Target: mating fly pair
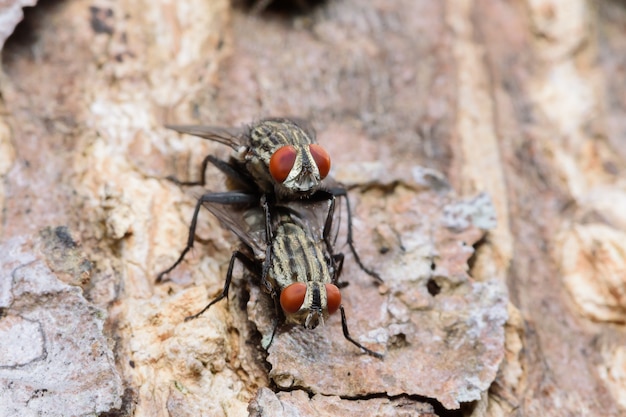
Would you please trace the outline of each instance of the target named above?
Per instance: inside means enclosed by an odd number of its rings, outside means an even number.
[[[190,227],[187,245],[176,262],[171,267],[159,274],[157,282],[178,265],[193,245],[197,220],[201,206],[205,207],[241,239],[244,245],[232,255],[222,293],[201,311],[185,320],[196,318],[218,301],[228,296],[235,258],[261,279],[261,284],[281,307],[287,322],[304,325],[307,329],[313,329],[326,320],[334,311],[341,310],[343,332],[346,339],[369,354],[378,357],[382,355],[361,345],[349,335],[345,314],[341,301],[339,277],[343,263],[343,254],[333,252],[338,226],[333,224],[336,196],[345,196],[348,216],[347,242],[359,266],[378,281],[382,281],[377,274],[363,266],[352,242],[350,206],[345,189],[335,184],[327,188],[321,184],[330,169],[330,158],[324,149],[315,142],[315,133],[302,122],[289,119],[265,119],[246,129],[227,129],[199,126],[168,126],[178,132],[191,134],[231,146],[235,152],[227,162],[210,155],[204,159],[200,181],[184,182],[169,178],[180,185],[204,185],[207,165],[211,163],[226,175],[229,192],[207,192],[198,199]],[[325,183],[333,183],[329,178]]]

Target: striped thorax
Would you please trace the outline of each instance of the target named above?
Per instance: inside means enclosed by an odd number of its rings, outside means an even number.
[[[314,132],[310,129],[306,130],[290,119],[266,119],[251,127],[249,135],[250,139],[250,145],[244,157],[249,171],[255,179],[265,182],[262,187],[268,192],[274,192],[279,195],[310,195],[318,189],[323,179],[327,176],[330,169],[330,158],[327,152],[321,146],[316,143]]]
[[[325,250],[323,241],[313,239],[299,224],[288,221],[282,221],[278,226],[271,244],[271,258],[267,279],[280,293],[280,303],[285,315],[287,322],[304,325],[307,329],[313,329],[327,320],[330,314],[334,313],[339,307],[341,303],[341,296],[339,290],[331,281],[335,273],[333,263]]]

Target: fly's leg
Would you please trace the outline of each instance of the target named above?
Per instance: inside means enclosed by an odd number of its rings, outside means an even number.
[[[210,162],[219,167],[217,164],[226,162],[220,160],[212,155],[208,155],[203,161],[201,167],[201,178],[197,181],[179,181],[176,177],[172,176],[168,176],[167,179],[181,186],[195,186],[197,185],[204,186],[206,181],[206,170],[209,162]]]
[[[275,290],[271,285],[267,278],[271,266],[272,252],[272,245],[273,235],[271,213],[270,203],[266,194],[262,194],[260,201],[260,204],[263,209],[265,217],[265,239],[266,251],[264,263],[262,268],[261,281],[268,288],[270,288],[273,295],[277,294]]]
[[[265,259],[262,267],[261,280],[262,283],[270,294],[274,302],[275,312],[274,325],[270,340],[265,349],[268,350],[272,343],[278,330],[279,324],[278,318],[283,314],[280,305],[278,293],[267,278],[271,265],[273,232],[272,227],[271,210],[270,206],[273,205],[268,200],[268,198],[272,197],[265,194],[261,196],[260,204],[263,209],[265,218],[265,238],[266,250]]]
[[[383,359],[383,354],[373,351],[369,349],[362,345],[351,337],[348,329],[346,317],[343,305],[340,305],[341,317],[343,334],[346,339],[356,346],[361,349],[366,353],[379,359]]]
[[[346,202],[347,216],[347,242],[357,264],[362,270],[373,278],[379,284],[384,282],[378,273],[365,266],[361,260],[355,248],[352,235],[352,218],[349,198],[346,189],[337,187],[330,189],[327,191],[320,191],[316,193],[317,198],[323,198],[323,196],[327,196],[326,198],[333,200],[333,203],[330,205],[324,229],[324,234],[329,234],[330,230],[325,229],[330,229],[330,225],[332,225],[332,219],[334,212],[334,197],[344,197]]]
[[[198,216],[200,209],[204,203],[212,202],[222,204],[241,204],[255,202],[255,196],[247,193],[229,192],[225,192],[223,193],[206,193],[199,198],[197,202],[189,229],[187,244],[176,261],[172,266],[158,274],[156,281],[156,283],[164,282],[163,277],[168,274],[180,264],[186,255],[193,247]]]
[[[333,246],[330,240],[330,233],[332,226],[332,222],[334,218],[335,199],[334,196],[330,195],[327,215],[324,226],[323,233],[323,238],[329,253],[332,254],[331,258],[333,273],[332,282],[339,288],[345,288],[350,283],[346,282],[340,282],[339,279],[342,271],[344,259],[344,253],[339,253],[333,254]]]
[[[339,279],[342,271],[344,259],[344,254],[342,253],[332,254],[332,259],[334,272],[333,276],[332,281],[339,289],[344,288],[350,284],[345,281],[340,282]]]
[[[272,224],[271,215],[270,203],[268,200],[268,195],[263,194],[260,199],[260,204],[263,209],[265,218],[265,229],[266,234],[265,238],[265,243],[267,246],[271,246],[271,242],[273,238]]]
[[[333,260],[335,263],[336,272],[335,277],[335,281],[338,281],[338,279],[342,271],[344,259],[344,254],[342,253],[338,253],[333,255]]]
[[[275,309],[275,315],[273,321],[272,319],[273,324],[273,328],[271,336],[269,341],[265,347],[264,345],[264,349],[267,351],[272,344],[275,337],[278,331],[279,323],[279,317],[281,317],[281,311],[278,300],[277,301],[277,296],[274,292],[272,295],[274,303]]]
[[[331,194],[329,194],[328,201],[328,208],[323,230],[322,235],[326,245],[329,253],[333,253],[333,246],[330,240],[330,235],[332,227],[332,223],[334,219],[335,201],[335,197]]]
[[[228,297],[228,292],[232,281],[232,277],[234,266],[235,260],[238,259],[250,270],[253,271],[255,270],[255,265],[253,261],[244,253],[239,251],[235,251],[232,255],[230,261],[226,277],[224,286],[222,292],[219,296],[214,299],[199,312],[193,315],[189,316],[185,318],[185,322],[194,319],[198,317],[211,307],[214,304],[218,302],[223,299]]]
[[[181,181],[171,175],[166,178],[180,186],[204,186],[206,183],[206,172],[208,164],[210,163],[220,170],[224,175],[236,184],[238,189],[250,189],[250,184],[254,182],[244,173],[239,171],[231,164],[212,155],[208,155],[204,159],[201,166],[201,178],[197,181]]]
[[[346,204],[347,216],[347,242],[349,246],[357,264],[358,264],[361,269],[373,278],[379,283],[383,283],[384,282],[378,273],[366,267],[361,260],[355,248],[352,235],[352,218],[350,202],[348,194],[346,189],[342,188],[333,189],[333,194],[336,196],[343,196],[345,200]]]
[[[170,273],[174,269],[181,263],[185,256],[193,246],[195,236],[195,232],[197,225],[197,220],[200,209],[205,201],[206,194],[199,199],[198,199],[189,229],[187,244],[181,253],[179,257],[172,266],[158,274],[156,279],[156,283],[164,282],[163,281],[164,276]]]
[[[273,321],[274,324],[273,329],[270,340],[266,347],[265,348],[266,352],[269,349],[272,344],[278,330],[279,324],[277,316],[276,316]]]

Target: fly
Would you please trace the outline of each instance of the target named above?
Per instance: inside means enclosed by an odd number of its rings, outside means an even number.
[[[259,277],[263,287],[280,307],[287,323],[301,325],[308,329],[313,329],[323,324],[331,314],[340,310],[344,337],[369,355],[382,359],[382,354],[368,349],[350,336],[341,297],[339,280],[344,258],[342,253],[333,253],[332,249],[336,238],[333,223],[335,200],[327,200],[327,207],[321,207],[322,203],[314,204],[307,202],[296,201],[274,206],[271,212],[264,207],[267,203],[262,197],[260,206],[257,195],[232,191],[223,193],[206,193],[199,201],[227,227],[240,238],[243,244],[242,248],[233,252],[222,293],[196,314],[189,316],[185,320],[197,318],[214,304],[228,296],[235,260],[239,260],[246,268]],[[319,213],[322,208],[327,212],[322,222],[319,218]]]
[[[210,154],[203,160],[200,179],[196,181],[183,182],[169,176],[169,179],[183,186],[205,185],[207,164],[211,163],[226,175],[229,189],[262,195],[270,202],[269,207],[277,203],[304,199],[312,202],[333,200],[337,197],[345,197],[347,209],[347,242],[359,267],[378,282],[382,282],[380,276],[363,264],[354,246],[352,235],[351,210],[347,190],[328,176],[331,164],[329,155],[325,149],[317,143],[314,131],[305,121],[285,118],[268,118],[244,128],[225,128],[206,126],[195,126],[171,125],[167,127],[181,133],[194,135],[230,146],[234,151],[228,161],[224,161]],[[190,233],[187,247],[176,262],[167,270],[158,275],[157,281],[176,267],[193,244],[193,237]],[[199,209],[197,205],[190,229],[194,227]]]
[[[326,150],[317,143],[315,133],[304,121],[284,118],[268,118],[244,128],[226,128],[203,126],[168,125],[167,127],[181,133],[189,134],[230,146],[234,151],[230,161],[236,169],[250,179],[263,194],[275,194],[278,198],[295,199],[312,196],[321,186],[322,181],[329,173],[331,164],[330,157]],[[201,178],[195,182],[179,183],[185,185],[204,185],[207,164],[218,158],[207,156],[203,162]]]

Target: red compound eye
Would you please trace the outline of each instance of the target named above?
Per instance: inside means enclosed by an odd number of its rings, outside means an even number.
[[[269,169],[272,176],[275,180],[282,183],[287,178],[293,167],[295,162],[297,153],[295,147],[288,145],[280,148],[271,156],[270,160]]]
[[[318,168],[320,175],[322,179],[326,177],[330,171],[331,165],[330,156],[323,147],[317,144],[310,144],[309,147],[310,152]]]
[[[306,284],[299,282],[287,286],[281,293],[280,298],[280,303],[283,310],[287,313],[292,314],[298,311],[301,307],[304,302],[305,297],[307,288]]]
[[[338,309],[341,304],[341,294],[337,286],[330,284],[325,284],[326,291],[327,295],[327,306],[329,314],[333,314]]]

